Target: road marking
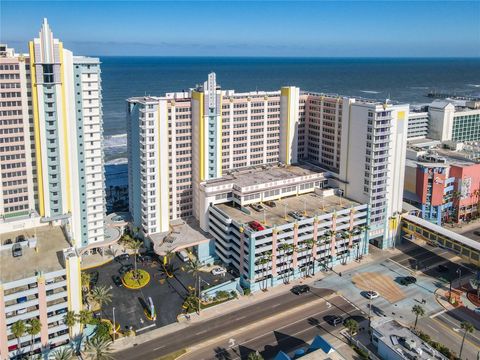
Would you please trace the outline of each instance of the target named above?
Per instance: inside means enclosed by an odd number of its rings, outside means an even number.
[[[246,316],[243,316],[236,318],[236,320],[240,320],[246,318]]]
[[[165,345],[152,349],[155,351],[161,349],[165,347]]]
[[[440,310],[442,311],[436,313],[436,314],[431,315],[430,318],[432,319],[446,312],[447,311],[445,308],[444,310]]]
[[[198,332],[194,333],[197,335],[203,334],[208,332],[208,330],[203,330]]]
[[[137,330],[136,329],[136,333],[143,331],[149,328],[157,326],[156,325],[156,323],[149,325],[145,327],[141,328]]]
[[[439,331],[430,325],[426,324],[425,325],[434,331],[434,332],[439,333]]]
[[[436,322],[446,329],[447,329],[451,332],[450,333],[454,335],[460,339],[461,339],[464,337],[459,334],[453,331],[452,328],[449,327],[440,321],[436,319],[431,319]],[[475,347],[476,349],[478,346],[479,345],[472,342],[472,341],[467,338],[465,338],[465,342],[466,342]],[[474,338],[476,338],[475,336]]]

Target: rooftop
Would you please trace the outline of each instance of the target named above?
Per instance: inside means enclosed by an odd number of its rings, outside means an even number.
[[[149,236],[153,244],[155,253],[159,255],[164,255],[168,252],[175,252],[210,240],[211,236],[202,231],[198,223],[195,219],[191,219],[185,220],[179,219],[171,222],[171,231],[163,233],[152,234]]]
[[[247,214],[236,207],[231,206],[231,203],[217,204],[215,206],[228,215],[232,219],[239,223],[247,223],[251,221],[257,221],[270,227],[276,225],[281,225],[293,222],[295,220],[287,214],[294,210],[307,217],[312,217],[330,213],[344,209],[349,209],[360,204],[352,200],[334,195],[323,197],[314,193],[303,194],[303,195],[287,197],[280,200],[275,201],[276,206],[272,207],[264,205],[264,211],[257,211],[250,207],[247,207],[251,214]]]
[[[323,178],[324,176],[320,169],[312,165],[305,164],[300,166],[294,165],[289,166],[281,165],[273,165],[255,166],[244,169],[236,170],[232,170],[225,173],[221,178],[209,180],[205,182],[207,186],[221,186],[230,184],[234,184],[240,188],[267,183],[287,180],[307,176],[312,176],[316,178]]]
[[[446,360],[447,358],[418,337],[406,327],[402,325],[395,320],[387,317],[384,317],[373,320],[371,325],[375,335],[380,336],[381,341],[388,347],[402,358],[407,359],[444,359]]]
[[[11,246],[2,246],[0,252],[0,282],[6,283],[28,277],[35,276],[36,271],[41,271],[45,273],[56,271],[64,268],[64,263],[63,250],[72,246],[67,241],[61,227],[57,226],[42,226],[40,227],[1,234],[2,245],[6,239],[11,239],[14,243],[17,236],[24,235],[27,241],[22,242],[22,256],[16,257],[12,256]],[[36,247],[29,247],[29,239],[34,239],[36,236]]]

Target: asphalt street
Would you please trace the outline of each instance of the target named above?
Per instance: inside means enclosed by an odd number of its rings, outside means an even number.
[[[251,352],[259,351],[265,359],[273,359],[281,350],[290,355],[300,348],[306,349],[313,338],[317,335],[329,335],[339,341],[344,341],[343,336],[339,336],[339,331],[343,329],[343,325],[332,326],[325,321],[329,316],[336,315],[341,316],[345,319],[352,318],[361,323],[367,321],[365,315],[349,302],[339,296],[328,299],[328,303],[318,304],[283,317],[277,317],[267,324],[248,331],[240,331],[234,336],[228,339],[211,344],[204,348],[193,352],[182,358],[188,360],[223,360],[246,359]]]
[[[231,331],[240,330],[247,325],[261,321],[261,320],[283,312],[319,299],[333,293],[330,289],[312,289],[312,292],[305,294],[301,296],[297,296],[291,293],[283,294],[244,308],[240,311],[223,315],[203,322],[193,323],[184,329],[144,343],[140,346],[135,346],[120,352],[115,353],[115,359],[155,359],[159,357],[184,348],[190,346],[213,339]]]

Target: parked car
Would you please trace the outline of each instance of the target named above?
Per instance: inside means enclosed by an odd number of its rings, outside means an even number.
[[[363,293],[364,295],[367,299],[374,299],[378,297],[379,297],[379,293],[375,291],[366,291]]]
[[[249,225],[253,230],[257,231],[260,231],[265,230],[264,226],[263,226],[257,221],[251,221],[250,223],[249,221]]]
[[[61,309],[60,309],[55,312],[56,314],[57,315],[67,313],[68,308],[67,310],[67,308],[63,308]]]
[[[122,254],[115,257],[115,261],[119,262],[128,261],[130,258],[129,254],[125,253],[126,254]]]
[[[117,275],[113,275],[112,278],[113,283],[118,287],[123,287],[123,284],[120,277]]]
[[[19,243],[25,241],[26,239],[24,235],[18,235],[16,238],[16,243]]]
[[[211,272],[214,275],[225,275],[226,273],[226,269],[225,269],[221,267],[216,267],[212,269]]]
[[[21,297],[16,300],[18,304],[23,303],[28,301],[26,300],[28,300],[26,296],[22,296],[24,297]]]
[[[400,279],[400,284],[407,286],[411,284],[415,284],[417,280],[415,277],[411,276],[407,276]]]
[[[437,266],[437,271],[440,272],[448,272],[449,270],[447,266],[441,264]]]
[[[327,320],[326,318],[327,323],[333,326],[336,326],[343,323],[343,318],[341,316],[335,315],[330,315],[332,316],[328,316]]]
[[[90,286],[91,288],[95,286],[97,286],[96,285],[98,281],[99,276],[99,272],[98,271],[94,271],[89,274],[90,276]]]
[[[179,258],[185,263],[186,263],[190,261],[190,259],[187,252],[183,250],[180,251],[176,253]]]
[[[252,204],[250,205],[254,210],[259,212],[264,210],[264,208],[261,204],[255,203],[257,204]]]
[[[480,307],[478,307],[473,310],[473,311],[478,314],[480,314]]]
[[[290,290],[296,295],[300,295],[302,294],[310,291],[310,287],[307,285],[296,285]]]
[[[287,214],[296,220],[303,220],[304,218],[305,217],[298,212],[296,211],[292,211]]]
[[[122,275],[129,271],[131,271],[133,269],[133,265],[132,264],[128,264],[126,265],[122,265],[119,270],[119,273]]]
[[[9,238],[5,240],[3,244],[6,245],[11,245],[12,244],[12,240]]]
[[[273,201],[265,201],[264,204],[268,206],[273,208],[276,207],[276,203]]]
[[[12,256],[14,257],[18,257],[22,256],[22,248],[20,244],[14,244],[12,248]]]
[[[472,234],[478,235],[476,236],[480,236],[480,230],[476,230],[472,232],[474,233]]]

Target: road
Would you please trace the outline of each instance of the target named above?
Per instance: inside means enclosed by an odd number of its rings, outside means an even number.
[[[120,352],[115,353],[115,359],[142,359],[146,360],[151,359],[155,359],[163,355],[185,348],[187,344],[191,346],[219,337],[228,332],[239,330],[249,325],[260,321],[272,316],[318,300],[333,293],[333,290],[323,289],[312,289],[312,292],[301,296],[297,296],[291,293],[283,294],[244,308],[240,311],[213,318],[202,322],[194,323],[184,329],[144,343],[140,346],[130,348]]]
[[[366,325],[367,321],[365,315],[350,303],[340,296],[336,296],[329,299],[328,303],[316,304],[285,316],[276,317],[269,322],[255,328],[242,331],[227,339],[216,341],[183,357],[182,360],[215,360],[222,359],[227,360],[246,359],[249,353],[259,351],[265,359],[273,359],[281,350],[290,355],[300,348],[306,349],[313,338],[317,335],[328,336],[330,341],[341,342],[344,338],[338,334],[343,326],[334,327],[328,324],[326,320],[330,315],[339,315],[345,319],[350,317]]]

